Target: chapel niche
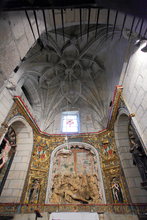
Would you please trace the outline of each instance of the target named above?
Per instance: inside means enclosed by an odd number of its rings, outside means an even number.
[[[10,126],[0,145],[0,195],[2,191],[4,185],[9,171],[15,154],[16,146],[16,135],[14,129]]]
[[[130,148],[130,153],[132,153],[132,157],[133,163],[138,169],[142,180],[141,185],[143,188],[147,190],[147,156],[145,152],[141,142],[132,124],[130,122],[129,127],[129,132]]]
[[[102,192],[100,171],[98,169],[99,164],[98,163],[98,157],[92,148],[88,147],[83,144],[70,144],[67,146],[69,147],[65,146],[56,151],[52,160],[52,168],[50,176],[50,180],[51,184],[49,195],[49,203],[56,204],[84,204],[99,203],[103,203],[103,197]]]

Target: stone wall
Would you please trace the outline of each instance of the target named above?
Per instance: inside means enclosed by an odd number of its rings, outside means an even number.
[[[128,109],[130,113],[135,113],[135,117],[132,119],[143,142],[145,147],[145,150],[147,150],[147,99],[147,61],[146,63],[147,57],[147,53],[142,52],[141,49],[142,45],[141,47],[136,49],[130,58],[130,59],[127,70],[125,73],[123,84],[124,89],[123,90],[123,96]]]
[[[0,96],[0,123],[1,125],[4,121],[7,115],[13,104],[13,100],[11,95],[7,89],[3,87],[2,89],[1,87]]]
[[[0,57],[0,65],[1,77],[3,80],[8,79],[9,76],[13,71],[19,64],[21,60],[25,55],[34,42],[33,36],[29,27],[29,24],[24,13],[25,12],[12,12],[6,13],[6,12],[1,14],[0,21],[0,30],[1,28],[0,37],[0,48],[1,52]]]

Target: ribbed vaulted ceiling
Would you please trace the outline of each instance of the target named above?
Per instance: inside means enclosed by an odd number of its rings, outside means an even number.
[[[108,28],[106,25],[99,25],[97,37],[95,34],[95,26],[91,25],[89,28],[89,34],[87,39],[87,33],[83,28],[82,37],[80,34],[80,26],[76,25],[64,29],[64,39],[62,35],[62,30],[58,29],[57,32],[57,39],[56,41],[54,32],[48,32],[47,37],[45,33],[41,35],[40,39],[28,53],[23,64],[23,74],[20,80],[24,82],[23,87],[35,113],[35,116],[42,130],[48,131],[57,114],[61,113],[63,111],[78,110],[82,113],[87,108],[94,116],[95,123],[97,129],[102,129],[106,127],[108,115],[109,105],[112,99],[114,89],[116,84],[118,84],[127,46],[127,41],[123,39],[119,40],[120,31],[115,32],[114,40],[111,39],[113,26]],[[87,30],[87,24],[83,27]]]

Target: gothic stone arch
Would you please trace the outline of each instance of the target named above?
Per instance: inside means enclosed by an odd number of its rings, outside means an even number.
[[[147,201],[147,195],[146,191],[142,189],[140,183],[142,182],[140,174],[137,167],[133,164],[133,160],[132,155],[130,152],[130,148],[129,131],[129,124],[130,122],[129,113],[125,108],[121,108],[119,111],[116,122],[115,123],[115,137],[116,143],[122,166],[125,175],[129,190],[132,201],[132,202],[137,203],[146,203]]]
[[[4,185],[0,199],[0,202],[20,202],[21,197],[24,184],[27,173],[32,151],[33,145],[33,134],[32,129],[30,126],[23,117],[17,116],[9,120],[8,127],[11,126],[14,130],[16,134],[16,152],[12,163],[8,174],[7,179]]]

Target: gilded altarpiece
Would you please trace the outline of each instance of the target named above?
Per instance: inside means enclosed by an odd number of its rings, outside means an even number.
[[[126,203],[130,202],[129,195],[127,187],[120,163],[114,140],[114,135],[112,131],[105,131],[99,134],[86,134],[74,136],[69,136],[69,142],[70,138],[76,141],[78,137],[83,143],[88,143],[93,146],[94,146],[98,153],[100,160],[100,164],[102,172],[106,202],[110,204],[115,203]],[[22,202],[35,204],[43,204],[45,203],[47,188],[48,176],[50,164],[50,157],[53,150],[60,145],[64,143],[65,140],[63,136],[56,136],[44,137],[34,133],[34,147],[30,164],[30,167],[25,185],[23,194],[22,198]],[[56,162],[59,163],[60,161],[60,168],[59,172],[62,173],[65,171],[65,167],[67,164],[63,163],[63,158],[59,156]],[[70,156],[71,157],[68,161],[68,168],[70,172],[76,169],[72,159],[75,154]],[[80,167],[81,160],[77,161],[78,172],[80,172]],[[51,197],[50,203],[56,202],[59,203],[55,198]],[[77,203],[87,204],[86,200],[81,201],[77,199]],[[91,200],[91,203],[101,203],[100,199],[98,200]],[[81,149],[81,153],[80,157],[85,157],[84,152]],[[59,178],[59,175],[55,175],[55,179]],[[56,172],[57,166],[54,167],[54,172]],[[79,178],[75,175],[75,181]],[[64,199],[61,203],[65,203]],[[74,148],[72,151],[76,151]],[[85,165],[85,171],[86,169],[86,163]],[[62,178],[59,179],[62,181]],[[72,203],[73,201],[68,202]],[[72,175],[74,176],[74,172]],[[68,180],[68,174],[67,177]],[[59,180],[56,181],[59,182]]]
[[[28,122],[33,129],[34,133],[34,145],[32,155],[28,172],[23,191],[21,202],[28,204],[43,204],[45,203],[47,188],[48,178],[50,163],[50,156],[54,149],[65,142],[65,136],[59,135],[49,135],[41,134],[37,127],[34,124],[33,120],[29,116],[29,115],[20,103],[16,101],[14,104],[1,128],[1,136],[7,129],[7,125],[10,119],[16,116],[23,116]],[[105,130],[100,133],[91,133],[68,136],[69,142],[71,138],[73,143],[75,141],[79,138],[81,142],[87,143],[93,146],[97,151],[99,156],[104,186],[105,195],[106,199],[106,203],[112,204],[113,203],[129,203],[130,201],[129,194],[123,172],[121,168],[120,161],[116,147],[114,139],[114,134],[112,130]]]

